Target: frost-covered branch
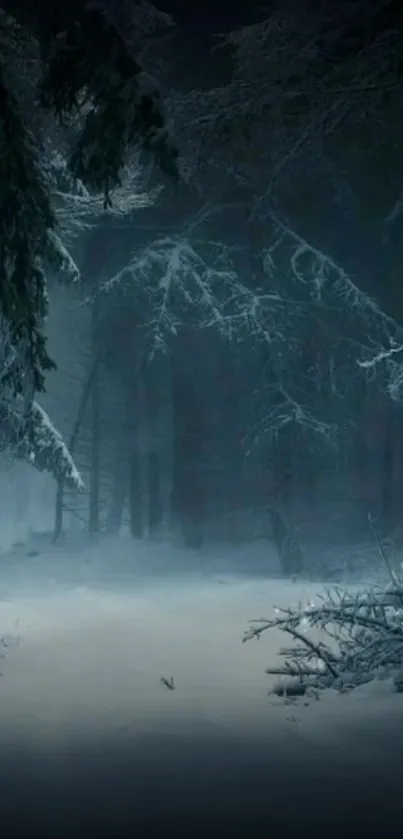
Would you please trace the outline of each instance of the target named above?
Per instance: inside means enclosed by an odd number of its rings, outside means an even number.
[[[388,377],[387,389],[394,400],[402,397],[403,371],[396,358],[385,356],[387,346],[403,344],[401,328],[331,255],[309,242],[299,231],[298,220],[285,221],[279,208],[287,207],[286,215],[303,212],[295,195],[311,195],[314,209],[316,197],[320,214],[324,205],[332,214],[341,188],[349,189],[349,208],[356,194],[351,172],[356,173],[356,156],[334,155],[334,140],[330,139],[337,131],[342,149],[353,148],[364,124],[379,135],[379,120],[384,120],[396,143],[396,121],[391,103],[401,109],[400,62],[402,39],[398,4],[389,4],[379,0],[370,5],[364,2],[317,6],[296,0],[272,4],[266,19],[226,35],[217,47],[231,48],[235,64],[230,84],[213,89],[172,95],[169,105],[184,131],[184,155],[190,180],[201,162],[205,178],[208,171],[248,189],[248,220],[262,229],[264,270],[276,293],[293,301],[287,328],[294,352],[295,329],[288,328],[293,317],[299,330],[303,308],[307,322],[323,321],[339,334],[339,340],[352,351],[345,372],[346,383],[354,381],[357,364],[369,376],[383,366]],[[291,411],[281,409],[268,419],[278,425],[289,423]],[[377,364],[368,361],[376,354]]]
[[[316,415],[309,407],[302,404],[294,397],[289,394],[279,381],[276,386],[276,404],[265,415],[261,423],[259,435],[277,434],[282,427],[291,423],[295,423],[302,426],[308,430],[325,437],[330,440],[334,434],[335,428],[335,423],[325,421]]]
[[[271,240],[263,252],[265,270],[269,277],[279,271],[279,266],[287,264],[295,296],[309,317],[308,308],[313,316],[319,318],[324,323],[329,322],[333,331],[338,331],[340,340],[354,348],[354,362],[363,372],[370,374],[379,370],[386,375],[388,392],[393,399],[400,400],[403,381],[403,367],[396,358],[403,352],[403,330],[393,318],[383,311],[376,301],[360,289],[345,269],[328,254],[308,241],[275,213],[269,212],[268,234]]]
[[[0,448],[13,457],[24,459],[40,470],[49,472],[57,479],[62,476],[69,486],[74,489],[81,489],[83,485],[73,460],[61,436],[42,407],[33,398],[33,393],[29,385],[30,380],[25,367],[25,355],[21,351],[21,346],[12,343],[12,334],[7,320],[0,315]],[[16,379],[28,382],[21,393],[15,393],[14,383]]]
[[[20,395],[27,390],[27,379],[31,394],[43,390],[47,373],[54,365],[47,352],[43,330],[47,312],[47,270],[67,271],[76,278],[77,269],[66,244],[63,228],[74,227],[100,212],[99,192],[108,206],[111,202],[111,193],[116,186],[118,192],[115,212],[127,212],[149,203],[149,197],[134,188],[133,179],[123,184],[122,178],[134,155],[143,155],[165,173],[177,176],[177,151],[171,139],[160,93],[155,83],[133,54],[132,49],[102,3],[74,0],[67,4],[59,0],[51,4],[21,0],[17,3],[2,0],[0,14],[1,61],[0,70],[0,311],[11,329],[11,342],[20,356],[24,353],[23,378],[19,377],[20,367],[15,367],[13,386]],[[55,204],[49,168],[44,161],[43,137],[47,134],[63,136],[70,177],[75,189],[60,189]],[[140,4],[144,16],[152,7]]]
[[[280,338],[283,333],[279,314],[285,317],[286,303],[277,292],[271,293],[252,291],[240,280],[233,251],[230,247],[218,242],[190,240],[185,236],[164,237],[153,242],[144,249],[135,253],[130,264],[109,280],[104,286],[106,293],[118,288],[132,294],[138,292],[147,297],[147,312],[145,327],[152,335],[153,348],[163,348],[169,335],[176,335],[181,325],[185,322],[199,328],[213,328],[228,340],[240,340],[247,335],[270,343],[275,337]]]
[[[0,401],[0,428],[3,447],[7,450],[11,450],[14,456],[25,460],[41,471],[46,471],[52,474],[56,480],[62,478],[65,483],[73,489],[78,490],[83,488],[83,483],[72,458],[60,434],[53,425],[48,415],[37,402],[33,402],[29,414],[25,414],[18,400],[12,402]]]
[[[276,270],[277,262],[277,253],[286,250],[292,277],[300,283],[308,288],[311,300],[324,304],[328,301],[334,304],[338,300],[345,304],[346,311],[354,312],[361,317],[372,320],[391,330],[398,329],[395,321],[385,313],[371,297],[360,289],[341,265],[334,260],[332,256],[310,242],[285,220],[271,210],[267,219],[268,237],[273,240],[264,251],[265,268],[269,274]]]
[[[355,594],[337,588],[311,603],[293,608],[276,609],[275,618],[251,621],[251,628],[245,633],[244,641],[260,637],[264,632],[272,629],[280,630],[293,637],[294,645],[281,650],[280,655],[285,660],[282,666],[267,669],[268,674],[285,677],[272,691],[278,695],[293,696],[303,695],[308,691],[321,691],[330,687],[344,692],[377,678],[394,677],[396,686],[400,686],[403,669],[403,587],[400,579],[385,587]]]
[[[397,343],[395,339],[389,336],[389,348],[382,347],[373,354],[364,359],[358,359],[357,364],[361,369],[375,373],[380,373],[386,377],[386,386],[389,394],[393,401],[401,402],[403,391],[403,361],[396,361],[394,357],[399,356],[403,353],[403,343]]]
[[[309,152],[311,165],[323,157],[322,139],[345,125],[346,120],[359,123],[368,112],[376,114],[385,93],[399,95],[400,82],[398,73],[401,37],[392,17],[386,14],[383,0],[369,4],[362,0],[356,3],[316,4],[315,9],[303,0],[285,0],[271,5],[269,14],[260,21],[228,33],[217,44],[233,54],[233,75],[230,83],[212,90],[173,95],[172,107],[195,149],[197,158],[207,166],[223,166],[242,180],[252,182],[266,202],[281,175],[287,174],[299,158]]]
[[[288,167],[308,144],[316,146],[319,140],[340,127],[348,114],[354,120],[371,110],[375,113],[385,92],[398,91],[399,79],[396,71],[401,45],[401,37],[392,17],[385,14],[385,3],[381,0],[370,5],[364,2],[315,5],[298,0],[283,0],[271,6],[269,15],[257,23],[236,30],[223,37],[220,45],[231,50],[235,62],[231,84],[212,92],[207,108],[206,96],[200,95],[198,101],[199,110],[204,116],[207,151],[211,153],[211,145],[219,136],[236,145],[238,152],[248,157],[248,146],[267,165],[268,181],[264,192],[270,192],[278,174]]]
[[[245,277],[237,249],[215,241],[197,238],[199,224],[210,211],[204,206],[193,223],[189,222],[182,235],[161,237],[134,253],[130,264],[107,281],[103,290],[107,293],[117,293],[137,302],[134,307],[142,313],[142,324],[151,352],[166,351],[169,341],[177,335],[184,323],[195,328],[214,329],[226,340],[255,342],[266,345],[267,364],[272,379],[265,385],[265,394],[273,393],[269,410],[265,407],[259,425],[249,436],[249,445],[293,422],[334,442],[336,427],[329,407],[339,395],[343,400],[349,382],[353,387],[357,356],[369,350],[368,327],[371,335],[383,340],[397,328],[370,297],[362,292],[343,268],[330,256],[307,241],[277,215],[271,212],[261,255],[261,281],[264,288],[258,288],[255,277]],[[317,365],[318,353],[329,353],[328,364]],[[317,336],[313,344],[309,334]],[[342,365],[337,365],[342,355]]]
[[[73,177],[68,165],[67,155],[58,148],[53,147],[48,143],[46,160],[44,161],[50,182],[52,198],[54,203],[56,216],[61,232],[67,241],[83,232],[98,221],[105,218],[129,218],[135,212],[155,204],[161,192],[161,187],[156,187],[151,190],[145,190],[143,186],[143,175],[138,156],[134,155],[130,163],[122,172],[122,182],[115,189],[106,208],[103,194],[87,188],[81,180]]]

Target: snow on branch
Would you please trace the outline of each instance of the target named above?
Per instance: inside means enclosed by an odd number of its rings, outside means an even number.
[[[279,312],[285,313],[286,303],[277,292],[264,294],[250,290],[240,279],[233,256],[233,250],[224,244],[210,241],[193,242],[185,236],[159,238],[142,250],[135,253],[130,264],[104,284],[104,291],[110,292],[115,288],[123,288],[132,292],[137,289],[147,296],[149,316],[146,326],[152,334],[154,350],[163,348],[169,335],[175,335],[185,320],[196,328],[213,328],[228,340],[240,340],[247,335],[270,343],[276,337],[280,338],[284,333]]]
[[[401,362],[395,360],[395,356],[400,356],[403,352],[403,343],[398,343],[391,337],[389,337],[389,348],[381,347],[376,353],[364,360],[358,360],[357,363],[360,368],[372,372],[377,371],[380,367],[386,375],[387,381],[387,390],[392,400],[398,402],[402,401],[403,389],[403,357]]]
[[[122,171],[120,185],[116,186],[106,207],[103,193],[88,189],[80,179],[73,176],[69,168],[67,156],[58,149],[51,148],[48,143],[48,155],[46,163],[47,172],[51,187],[52,198],[55,206],[56,217],[61,230],[68,238],[80,234],[101,218],[107,216],[111,218],[119,218],[128,217],[134,212],[155,205],[163,187],[157,187],[151,190],[145,190],[142,183],[143,175],[138,155],[132,155],[131,161]]]
[[[312,246],[280,220],[273,217],[270,232],[275,231],[275,243],[263,251],[263,259],[266,277],[264,289],[255,288],[255,278],[251,289],[241,278],[242,263],[235,249],[222,243],[196,237],[200,220],[197,216],[195,224],[189,223],[182,235],[162,237],[135,252],[130,264],[104,284],[103,292],[123,294],[136,301],[136,309],[142,313],[142,325],[152,357],[158,351],[166,351],[171,339],[177,335],[184,323],[198,329],[212,329],[228,341],[239,342],[246,340],[266,345],[267,368],[272,380],[268,385],[274,395],[269,413],[264,408],[264,417],[250,438],[252,446],[269,434],[276,434],[287,424],[296,423],[334,443],[336,427],[329,414],[327,398],[323,399],[317,388],[318,373],[310,368],[301,370],[301,348],[306,347],[307,327],[314,316],[322,317],[328,306],[332,318],[336,299],[344,314],[346,297],[360,313],[366,306],[372,317],[382,318],[382,314],[331,258]],[[292,283],[284,275],[284,256],[290,267]],[[329,384],[334,396],[334,374],[328,364]],[[315,364],[315,357],[307,350],[308,365]],[[313,394],[315,409],[310,406],[309,395]],[[202,221],[206,211],[201,212]]]
[[[32,406],[30,422],[32,429],[32,436],[26,442],[28,458],[33,465],[42,471],[49,471],[56,478],[63,478],[68,486],[74,489],[83,489],[84,485],[71,456],[60,434],[53,425],[47,413],[35,400]]]
[[[142,173],[137,155],[133,155],[130,164],[122,171],[122,183],[114,189],[106,207],[104,194],[87,188],[81,180],[73,176],[69,168],[67,154],[60,149],[53,146],[52,141],[48,138],[43,161],[43,169],[49,183],[56,224],[47,231],[44,255],[50,266],[65,275],[74,282],[80,278],[80,271],[72,255],[70,248],[75,239],[106,216],[112,219],[129,219],[134,212],[155,205],[163,187],[157,187],[147,191],[142,187]]]
[[[239,343],[245,340],[256,345],[266,344],[267,369],[273,380],[269,387],[274,391],[273,406],[268,414],[264,408],[264,416],[254,434],[249,436],[248,447],[252,448],[268,435],[277,434],[284,426],[295,422],[312,433],[321,435],[329,441],[335,440],[335,425],[331,420],[316,414],[308,405],[306,381],[298,390],[301,398],[295,395],[295,371],[300,363],[301,345],[306,315],[297,299],[292,299],[280,283],[268,283],[268,289],[249,288],[242,280],[236,251],[221,243],[199,239],[193,235],[200,218],[193,224],[188,224],[185,235],[160,238],[134,254],[131,263],[103,285],[106,293],[116,292],[137,297],[136,310],[141,310],[150,358],[157,352],[166,352],[171,339],[175,339],[184,324],[197,329],[212,329],[226,341]]]
[[[62,478],[69,487],[76,490],[82,489],[84,485],[71,456],[60,434],[53,425],[47,413],[35,400],[32,404],[30,412],[26,417],[19,409],[21,399],[14,404],[0,400],[0,426],[4,448],[12,450],[16,457],[26,460],[39,470],[49,472],[57,480]]]
[[[376,120],[385,94],[400,96],[399,63],[401,51],[401,35],[385,17],[384,1],[324,4],[314,4],[300,0],[284,0],[270,5],[270,9],[260,21],[233,31],[221,38],[217,46],[233,53],[233,71],[230,83],[213,89],[172,95],[170,105],[185,137],[185,155],[188,146],[193,149],[197,163],[208,169],[220,169],[222,178],[227,175],[250,187],[267,203],[275,191],[277,199],[284,203],[284,187],[295,195],[295,184],[300,178],[324,182],[324,168],[328,156],[323,141],[326,136],[352,128],[374,114]]]
[[[392,360],[388,363],[387,368],[388,377],[387,388],[388,392],[392,400],[396,402],[401,402],[403,397],[403,363],[396,363]]]
[[[318,305],[324,317],[328,309],[334,318],[337,312],[343,315],[344,321],[349,320],[371,327],[371,344],[379,336],[378,344],[379,348],[383,341],[389,343],[389,350],[379,349],[373,360],[359,361],[359,367],[367,370],[384,360],[399,352],[399,348],[403,341],[403,332],[394,319],[384,312],[375,300],[361,290],[344,268],[327,253],[310,243],[277,214],[270,212],[269,216],[272,226],[271,230],[273,241],[264,251],[264,262],[266,273],[270,275],[278,269],[279,260],[285,256],[288,263],[291,277],[295,282],[294,290],[306,288],[310,302]],[[368,343],[361,341],[361,351],[367,354],[370,350]]]
[[[323,436],[330,440],[334,434],[335,429],[335,425],[322,419],[314,414],[308,407],[303,405],[289,394],[280,383],[276,389],[280,398],[277,403],[264,417],[260,434],[277,434],[282,427],[290,423],[294,423],[303,426],[307,429]]]
[[[396,324],[394,320],[385,314],[375,301],[367,294],[361,291],[341,265],[334,260],[331,256],[309,242],[276,213],[270,211],[268,218],[272,225],[274,233],[274,242],[264,252],[265,266],[268,273],[272,272],[276,265],[276,251],[285,246],[289,255],[289,262],[292,275],[295,280],[309,287],[311,298],[320,302],[326,303],[324,296],[326,292],[330,292],[333,300],[338,299],[347,304],[348,308],[366,318],[370,317],[385,326],[396,330]]]
[[[389,349],[381,349],[377,354],[370,358],[366,360],[358,361],[358,366],[364,369],[370,369],[375,367],[379,364],[383,362],[389,361],[394,355],[399,354],[403,352],[403,345],[397,344],[391,338],[391,343]]]
[[[355,364],[366,374],[376,374],[385,378],[387,391],[393,400],[400,401],[403,393],[403,356],[401,363],[399,358],[403,352],[403,330],[394,319],[384,312],[375,300],[361,290],[341,265],[321,249],[311,244],[285,221],[271,211],[268,215],[271,225],[269,231],[273,241],[263,250],[264,267],[267,275],[272,277],[280,272],[284,261],[288,267],[297,302],[306,310],[310,307],[313,314],[316,310],[323,323],[327,316],[332,329],[338,331],[344,343],[348,342],[355,351]]]
[[[304,142],[316,132],[321,134],[331,131],[350,110],[363,112],[376,107],[385,91],[397,89],[399,83],[396,73],[396,65],[401,49],[401,39],[391,20],[386,20],[383,0],[369,4],[364,1],[349,4],[317,4],[315,9],[303,0],[283,0],[271,6],[270,14],[255,24],[245,26],[231,32],[222,39],[222,46],[231,48],[234,59],[234,69],[231,102],[238,117],[248,117],[258,129],[263,117],[266,127],[271,126],[271,146],[276,143],[280,158],[287,158],[300,137]],[[348,44],[351,38],[356,41],[356,49],[342,49],[340,58],[340,45]],[[365,31],[366,37],[360,38],[359,33]]]
[[[400,690],[403,683],[403,583],[397,579],[384,589],[378,588],[355,594],[339,589],[328,592],[313,602],[293,608],[276,609],[275,618],[254,620],[244,636],[244,641],[260,637],[266,630],[280,630],[292,638],[293,646],[284,648],[279,652],[285,664],[266,670],[268,674],[282,677],[272,690],[275,695],[293,697],[313,694],[317,696],[326,688],[332,688],[344,693],[377,678],[394,678],[396,689]]]
[[[55,229],[50,229],[47,234],[46,252],[48,257],[49,263],[55,267],[74,281],[78,280],[80,276],[80,271],[72,255],[60,236]]]

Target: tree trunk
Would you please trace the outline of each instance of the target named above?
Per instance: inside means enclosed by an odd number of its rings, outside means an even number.
[[[100,496],[100,438],[101,424],[100,420],[101,402],[100,375],[100,365],[96,363],[95,367],[91,391],[91,461],[90,484],[89,511],[89,532],[91,536],[95,537],[99,534],[100,528],[99,510]],[[94,299],[92,311],[92,347],[94,360],[98,357],[98,346],[97,333],[99,318],[99,296],[96,294]]]
[[[276,548],[282,573],[287,577],[292,576],[296,576],[302,572],[303,568],[303,553],[300,545],[298,541],[287,525],[284,518],[278,510],[274,509],[270,511],[270,515],[272,526],[273,541]]]
[[[186,546],[194,548],[200,548],[204,539],[205,500],[205,488],[203,484],[202,461],[203,432],[202,409],[196,398],[196,386],[179,378],[174,384],[175,424],[175,439],[172,505],[177,522],[180,523]]]
[[[132,537],[137,539],[146,537],[148,529],[148,466],[149,434],[146,390],[142,370],[139,375],[139,379],[129,404],[129,408],[131,419],[131,441],[130,468],[130,497],[129,501],[130,513],[130,527]]]
[[[286,425],[280,432],[275,443],[273,457],[273,471],[275,498],[275,504],[290,512],[293,498],[293,473],[292,464],[293,452],[295,444],[295,430]]]
[[[144,372],[146,415],[143,422],[147,425],[145,477],[146,488],[145,493],[148,502],[147,521],[149,533],[169,534],[171,522],[172,460],[172,377],[170,360],[165,357],[157,356]]]
[[[132,452],[130,467],[130,482],[129,495],[130,517],[130,526],[131,534],[134,539],[141,539],[144,535],[144,531],[142,509],[142,492],[141,469],[141,464],[139,452],[137,450]]]
[[[395,438],[396,428],[392,409],[386,405],[385,414],[383,449],[383,463],[382,486],[381,509],[382,528],[385,535],[391,532],[396,525],[395,473],[394,465],[395,453]]]
[[[161,486],[160,473],[160,459],[157,452],[151,450],[148,457],[148,516],[149,532],[151,536],[160,529],[162,522]]]
[[[107,526],[107,532],[111,535],[118,535],[122,524],[123,512],[128,490],[128,472],[126,460],[119,457],[120,452],[117,453],[113,478],[113,484]]]
[[[93,362],[91,369],[84,386],[75,422],[72,431],[68,447],[71,455],[73,456],[82,424],[84,419],[86,409],[91,392],[95,376],[98,363],[98,357]],[[52,542],[57,543],[61,536],[63,527],[63,511],[64,491],[65,483],[62,478],[58,480],[55,502],[55,521]]]

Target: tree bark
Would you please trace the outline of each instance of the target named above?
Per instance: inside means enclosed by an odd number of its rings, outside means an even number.
[[[130,483],[129,494],[130,516],[130,529],[132,538],[137,539],[143,538],[144,534],[144,529],[142,511],[142,494],[141,469],[140,456],[138,450],[132,451],[130,466]]]
[[[86,409],[91,392],[98,364],[98,357],[93,362],[90,372],[84,385],[76,419],[73,427],[68,446],[70,454],[73,456],[85,414]],[[61,536],[63,528],[63,508],[65,481],[62,479],[58,479],[55,502],[55,518],[52,542],[57,543]]]
[[[176,521],[180,524],[186,546],[194,548],[201,548],[204,539],[205,511],[205,488],[203,484],[202,463],[203,429],[202,410],[196,391],[196,385],[178,377],[174,385],[175,436],[172,504]]]
[[[381,497],[381,515],[383,531],[385,535],[391,532],[396,525],[396,513],[395,472],[395,454],[396,442],[395,438],[396,430],[396,426],[391,407],[386,405],[385,414],[385,420],[383,432],[384,436],[383,441],[383,467]]]
[[[100,528],[99,508],[100,496],[100,450],[101,422],[100,418],[101,406],[100,373],[100,365],[95,363],[95,367],[91,391],[91,460],[90,483],[89,510],[89,522],[88,526],[90,535],[95,537],[99,534]],[[93,358],[97,359],[99,351],[98,346],[97,333],[99,318],[99,296],[95,294],[92,311],[92,322],[91,326],[92,334],[92,346]]]
[[[300,544],[291,531],[279,510],[274,509],[270,511],[270,515],[272,526],[273,541],[276,548],[282,573],[287,577],[291,576],[295,576],[301,573],[303,569],[303,553]]]
[[[161,492],[160,459],[157,451],[150,451],[148,457],[148,522],[150,535],[155,534],[160,529],[162,522],[162,515]]]
[[[149,489],[148,482],[148,461],[149,439],[147,399],[144,378],[144,371],[140,371],[138,382],[130,401],[129,408],[131,419],[131,441],[129,490],[130,524],[132,538],[139,539],[143,538],[147,535],[148,525],[148,493]]]
[[[107,524],[107,531],[109,535],[118,535],[121,529],[124,506],[128,491],[129,477],[129,472],[125,455],[118,451],[116,457],[113,479],[113,484]]]

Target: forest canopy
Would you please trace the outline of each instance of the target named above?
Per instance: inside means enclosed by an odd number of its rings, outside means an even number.
[[[252,381],[247,399],[231,413],[234,440],[243,441],[239,459],[272,456],[274,449],[301,447],[314,452],[322,446],[349,448],[358,420],[357,387],[374,406],[387,394],[399,402],[401,396],[403,335],[397,282],[401,257],[401,9],[396,2],[321,4],[291,0],[271,6],[270,14],[223,35],[217,44],[226,61],[227,80],[206,85],[201,64],[199,81],[189,90],[178,71],[180,50],[170,49],[188,36],[148,2],[43,2],[3,0],[0,5],[0,92],[2,103],[0,175],[2,186],[0,215],[2,434],[18,455],[77,482],[78,472],[65,446],[61,473],[48,448],[53,440],[55,458],[62,442],[36,402],[54,366],[45,339],[50,280],[69,280],[91,319],[103,311],[96,329],[91,328],[93,361],[131,394],[160,355],[193,393],[192,369],[201,364],[199,400],[210,399],[208,372],[220,356],[223,380]],[[127,411],[121,393],[113,410]],[[165,184],[178,184],[174,197]]]
[[[2,322],[2,399],[11,402],[9,418],[22,404],[24,421],[21,425],[22,438],[39,414],[32,407],[36,393],[44,390],[46,374],[55,365],[47,352],[44,328],[48,305],[47,272],[61,272],[76,276],[76,267],[64,243],[54,198],[54,181],[68,176],[77,192],[78,186],[94,195],[102,193],[106,207],[111,203],[111,190],[121,183],[122,174],[131,154],[138,152],[148,155],[164,174],[177,177],[177,151],[170,139],[159,92],[142,67],[103,4],[82,2],[8,2],[4,0],[0,8],[0,303]]]
[[[389,588],[351,594],[338,590],[310,604],[279,610],[273,619],[253,621],[244,640],[281,629],[294,643],[282,651],[283,663],[269,672],[282,678],[274,693],[288,697],[318,695],[329,686],[343,691],[394,673],[396,690],[402,691],[402,536],[403,442],[400,413],[403,394],[403,5],[400,0],[280,0],[261,12],[245,7],[245,23],[203,43],[195,27],[176,25],[169,15],[143,0],[0,0],[0,456],[23,460],[54,477],[56,490],[45,534],[56,543],[67,533],[116,536],[127,525],[133,539],[183,543],[188,557],[206,545],[238,547],[247,543],[247,573],[269,576],[268,561],[272,545],[282,577],[339,582],[369,571],[378,582],[387,571]]]

